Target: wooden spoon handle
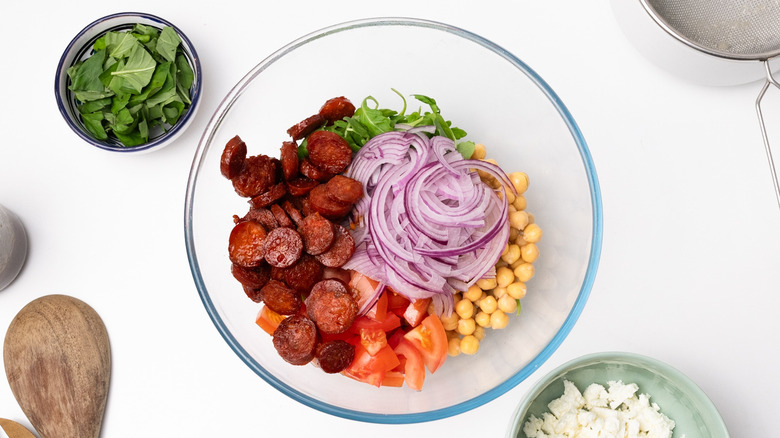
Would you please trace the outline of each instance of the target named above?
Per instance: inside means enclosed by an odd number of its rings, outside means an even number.
[[[35,435],[31,432],[25,427],[18,423],[8,419],[0,418],[0,426],[8,436],[10,438],[35,438]]]
[[[75,298],[63,295],[50,295],[36,299],[23,308],[15,317],[8,329],[4,344],[4,364],[9,383],[15,397],[23,411],[42,438],[98,438],[100,431],[107,399],[110,374],[110,350],[107,332],[99,315],[87,304]]]

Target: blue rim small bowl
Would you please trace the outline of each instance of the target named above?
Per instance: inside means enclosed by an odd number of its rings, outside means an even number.
[[[688,437],[728,438],[729,434],[725,424],[715,406],[702,390],[689,378],[678,370],[667,364],[656,359],[633,353],[623,352],[604,352],[581,356],[562,365],[541,378],[527,394],[516,409],[508,429],[507,438],[526,438],[523,428],[525,423],[532,414],[541,419],[542,412],[547,412],[549,402],[560,397],[564,391],[563,380],[570,380],[582,393],[590,383],[597,383],[606,387],[608,381],[621,381],[626,384],[635,383],[639,388],[639,393],[648,394],[650,403],[657,403],[662,413],[666,415],[676,423],[672,437],[676,438],[684,435]]]
[[[59,61],[56,74],[54,88],[57,104],[60,112],[71,129],[87,143],[104,150],[126,153],[146,152],[159,149],[172,143],[191,123],[199,106],[202,84],[202,76],[200,60],[192,43],[180,29],[165,19],[150,14],[134,12],[122,12],[100,18],[91,23],[78,33],[68,45]],[[136,23],[154,27],[159,29],[165,26],[171,26],[181,38],[183,51],[189,62],[194,74],[194,79],[190,94],[191,105],[174,126],[166,131],[150,135],[150,139],[147,143],[131,147],[123,146],[116,138],[110,137],[105,141],[96,140],[86,129],[78,114],[75,97],[68,87],[69,79],[67,71],[73,64],[88,57],[95,41],[106,32],[128,30]]]

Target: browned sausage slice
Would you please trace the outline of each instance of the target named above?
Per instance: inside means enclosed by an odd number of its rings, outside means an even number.
[[[237,177],[243,168],[247,153],[247,148],[245,143],[238,135],[229,140],[221,156],[220,165],[220,170],[223,176],[231,180]]]
[[[265,264],[252,268],[243,267],[234,263],[231,266],[231,272],[234,278],[243,285],[252,289],[260,289],[267,283],[270,277],[270,272],[271,270],[269,266]]]
[[[293,265],[283,270],[282,274],[284,282],[291,288],[299,292],[307,293],[312,289],[313,285],[322,279],[324,267],[313,257],[307,254],[302,254],[301,258]]]
[[[303,240],[305,250],[307,253],[315,256],[321,254],[329,249],[333,242],[335,237],[333,225],[330,221],[317,212],[304,218],[299,230]]]
[[[316,256],[317,260],[325,266],[337,268],[342,266],[353,256],[355,249],[355,244],[354,239],[348,230],[344,227],[338,224],[334,224],[335,237],[332,246],[325,252]]]
[[[298,173],[299,162],[298,153],[298,148],[296,143],[291,141],[285,141],[281,147],[280,160],[284,178],[286,180],[294,179]]]
[[[243,289],[248,298],[250,298],[253,302],[260,303],[263,301],[261,289],[257,289],[251,288],[245,285],[243,285]]]
[[[272,266],[280,268],[285,268],[290,266],[300,258],[303,247],[303,243],[300,235],[296,231],[289,228],[280,227],[273,230],[266,236],[264,248],[264,252],[265,260]]]
[[[267,230],[271,230],[278,227],[279,225],[276,219],[271,211],[265,208],[258,208],[251,207],[244,217],[235,220],[236,223],[250,220],[258,222]]]
[[[288,287],[285,284],[275,280],[269,280],[267,284],[261,289],[262,298],[266,305],[272,310],[282,315],[292,315],[299,312],[302,304],[302,300],[298,292]]]
[[[300,161],[299,166],[300,173],[307,178],[317,181],[322,182],[326,182],[335,175],[329,172],[324,171],[315,166],[310,160],[303,159],[305,160]]]
[[[343,283],[334,279],[327,279],[315,284],[305,302],[307,314],[315,323],[321,332],[331,334],[343,333],[351,326],[358,313],[358,305]]]
[[[287,184],[288,192],[293,196],[302,196],[307,194],[315,187],[319,184],[319,182],[305,177],[298,177],[291,180],[288,180],[286,184]]]
[[[288,216],[284,209],[277,204],[273,204],[270,208],[270,212],[271,211],[278,224],[282,227],[293,228],[294,224]]]
[[[307,137],[307,149],[309,153],[309,161],[319,169],[332,174],[337,174],[343,172],[350,163],[352,158],[352,151],[347,142],[342,137],[335,133],[327,131],[315,131]]]
[[[355,347],[344,340],[331,340],[318,345],[316,351],[315,356],[322,370],[327,373],[331,374],[340,372],[347,368],[352,362],[354,358]]]
[[[254,197],[268,190],[276,181],[276,165],[268,156],[262,155],[247,157],[240,172],[235,178],[231,179],[234,189],[239,196],[246,197]]]
[[[250,268],[258,266],[262,263],[265,255],[265,250],[264,245],[267,233],[263,226],[256,222],[251,221],[237,223],[232,230],[229,237],[229,257],[232,262],[241,266]]]
[[[326,183],[327,195],[332,199],[341,203],[346,204],[353,205],[358,202],[363,195],[363,186],[361,182],[342,175],[336,175]]]
[[[336,220],[345,217],[352,209],[352,204],[345,204],[334,199],[329,196],[326,184],[321,184],[313,189],[309,194],[309,199],[312,210],[318,212],[324,217],[332,220]]]
[[[319,114],[315,114],[290,127],[286,132],[296,141],[305,137],[326,123],[326,120]]]
[[[304,365],[310,362],[314,358],[317,344],[317,329],[314,322],[302,315],[298,314],[289,317],[282,320],[273,335],[273,345],[281,357],[286,361],[294,365]]]
[[[261,194],[254,197],[250,200],[250,204],[255,208],[260,208],[267,207],[276,202],[283,197],[287,192],[285,183],[279,183],[273,185],[266,191]]]
[[[342,96],[329,99],[325,103],[319,110],[319,114],[331,124],[336,121],[344,118],[353,116],[355,111],[355,106],[346,97]]]

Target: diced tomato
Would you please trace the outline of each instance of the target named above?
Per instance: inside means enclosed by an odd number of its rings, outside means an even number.
[[[270,335],[272,335],[278,326],[281,321],[286,317],[279,314],[270,309],[266,306],[263,306],[259,312],[256,318],[256,324],[266,332]]]
[[[388,332],[400,327],[401,322],[399,317],[392,313],[387,313],[386,318],[382,321],[376,321],[364,316],[358,317],[353,324],[352,329],[355,329],[356,334],[360,328],[379,328],[386,332]]]
[[[383,292],[380,296],[375,304],[367,311],[365,315],[370,318],[376,321],[382,321],[385,319],[387,312],[387,293]]]
[[[395,311],[401,309],[405,309],[409,304],[409,300],[403,296],[387,288],[386,293],[388,301],[388,310]]]
[[[405,331],[401,328],[393,330],[387,338],[387,341],[389,346],[394,349],[403,338],[405,333]]]
[[[403,368],[403,375],[407,386],[418,391],[422,389],[425,377],[425,369],[421,353],[410,341],[402,338],[394,350],[399,359]]]
[[[427,310],[432,298],[426,298],[424,299],[420,299],[410,302],[403,314],[403,317],[411,327],[417,327],[421,322],[428,314]]]
[[[383,348],[388,345],[385,331],[380,328],[362,328],[359,330],[360,344],[366,349],[370,355],[374,356]]]
[[[355,349],[355,356],[352,363],[342,372],[347,376],[356,380],[374,385],[378,387],[381,385],[386,373],[399,365],[399,359],[391,348],[386,346],[379,350],[376,355],[372,356],[368,352],[362,345],[358,344]]]
[[[445,330],[440,320],[437,315],[431,314],[424,319],[418,326],[406,333],[404,337],[412,343],[420,353],[425,365],[432,374],[445,362],[447,356],[448,344]]]
[[[400,371],[391,370],[386,372],[384,377],[381,383],[381,386],[398,387],[402,387],[405,379],[404,374]]]

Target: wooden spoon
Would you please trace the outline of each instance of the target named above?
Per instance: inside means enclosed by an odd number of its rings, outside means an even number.
[[[87,304],[73,297],[62,295],[50,295],[36,299],[20,310],[9,326],[4,343],[4,364],[10,387],[23,411],[42,438],[97,438],[100,432],[107,399],[110,374],[110,348],[106,329],[99,315]]]
[[[10,438],[35,438],[35,435],[31,432],[25,427],[18,423],[8,419],[0,418],[0,428],[2,428],[8,436]]]

